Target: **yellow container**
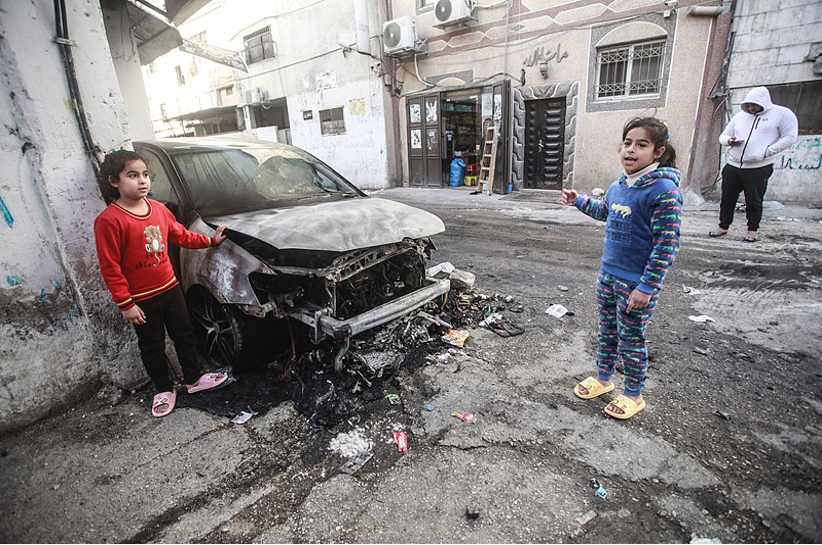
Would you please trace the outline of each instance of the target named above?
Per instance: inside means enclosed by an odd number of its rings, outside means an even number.
[[[477,185],[477,181],[478,177],[476,176],[465,176],[464,182],[466,186],[473,186]]]

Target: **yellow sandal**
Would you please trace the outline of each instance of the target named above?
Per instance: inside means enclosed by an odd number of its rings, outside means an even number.
[[[604,386],[593,377],[588,377],[577,385],[574,389],[575,395],[583,399],[591,399],[612,391],[614,387],[613,383],[608,386]],[[580,385],[587,390],[589,394],[582,395],[579,391]]]
[[[628,397],[621,393],[618,397],[611,401],[609,405],[605,407],[604,412],[610,416],[619,419],[626,419],[630,418],[643,409],[644,409],[646,404],[644,400],[638,404]],[[623,410],[623,413],[618,413],[608,409],[611,404]]]

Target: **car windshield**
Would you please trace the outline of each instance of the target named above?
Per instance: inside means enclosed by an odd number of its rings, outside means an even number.
[[[292,148],[235,148],[199,150],[173,154],[172,159],[186,184],[195,207],[201,215],[205,216],[299,204],[303,201],[358,195],[357,190],[329,167],[308,154]]]

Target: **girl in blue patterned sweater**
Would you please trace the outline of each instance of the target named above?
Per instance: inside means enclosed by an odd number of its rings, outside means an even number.
[[[632,118],[624,126],[620,156],[624,172],[610,187],[602,201],[579,195],[576,191],[563,189],[562,205],[574,204],[581,212],[606,223],[603,255],[596,290],[600,321],[597,357],[598,376],[586,378],[574,388],[574,393],[583,400],[597,397],[615,389],[612,379],[618,356],[622,358],[625,374],[624,392],[607,405],[605,412],[614,418],[627,419],[646,407],[642,395],[647,369],[647,355],[645,332],[658,299],[664,278],[679,249],[682,196],[679,187],[681,172],[675,168],[675,151],[669,140],[668,127],[654,117]]]

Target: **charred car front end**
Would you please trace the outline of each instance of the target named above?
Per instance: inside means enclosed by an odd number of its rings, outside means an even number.
[[[299,149],[279,144],[244,140],[176,139],[135,142],[135,149],[147,159],[152,177],[151,197],[166,204],[189,230],[211,236],[218,224],[226,224],[228,240],[216,248],[204,250],[181,250],[171,257],[187,298],[193,324],[204,355],[217,365],[231,365],[240,370],[274,357],[285,348],[272,343],[278,332],[289,331],[293,339],[292,323],[297,322],[314,344],[330,338],[338,344],[338,365],[351,337],[405,315],[448,292],[449,281],[426,278],[425,265],[433,247],[432,236],[445,230],[442,221],[431,213],[385,199],[368,197],[318,159]]]

